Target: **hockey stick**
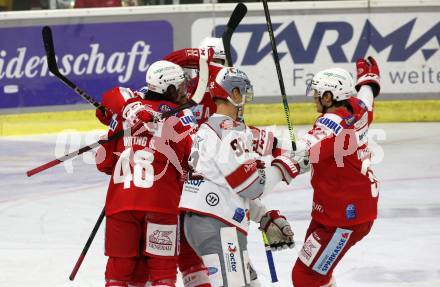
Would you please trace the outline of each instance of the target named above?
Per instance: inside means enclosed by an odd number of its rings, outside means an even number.
[[[203,99],[204,94],[207,86],[209,74],[208,62],[205,58],[201,56],[199,63],[199,82],[195,92],[191,100],[188,102],[170,111],[161,114],[156,120],[161,120],[173,115],[183,110],[191,107],[200,103]],[[131,128],[122,130],[114,134],[107,139],[102,139],[96,142],[89,145],[83,147],[76,151],[70,153],[46,163],[40,166],[30,170],[26,172],[27,176],[29,177],[48,169],[88,151],[108,142],[121,138],[125,134],[130,134]],[[209,57],[206,54],[205,57]]]
[[[48,26],[44,26],[42,30],[42,35],[44,47],[45,49],[48,66],[49,71],[53,73],[56,77],[73,90],[77,94],[94,106],[96,108],[100,108],[104,113],[106,108],[101,105],[84,91],[82,90],[60,72],[56,61],[56,57],[53,39],[51,28]]]
[[[238,3],[230,17],[230,18],[222,35],[222,38],[227,64],[229,67],[233,66],[231,52],[231,39],[234,32],[237,27],[246,14],[247,12],[247,6],[242,3]]]
[[[103,208],[100,214],[90,235],[73,269],[69,277],[70,280],[73,281],[87,253],[90,246],[93,241],[96,234],[104,218],[105,214],[105,208]]]
[[[263,242],[265,247],[267,260],[268,260],[269,269],[271,277],[271,281],[274,283],[279,281],[278,280],[274,262],[272,253],[270,245],[265,232],[264,231],[262,232]]]
[[[290,118],[290,111],[286,94],[283,78],[280,65],[276,44],[274,36],[272,24],[268,7],[267,0],[263,0],[264,12],[265,12],[267,27],[269,34],[272,48],[273,56],[276,68],[279,84],[281,92],[282,100],[283,105],[288,127],[290,138],[292,145],[292,150],[295,151],[296,149],[296,143],[294,130]]]

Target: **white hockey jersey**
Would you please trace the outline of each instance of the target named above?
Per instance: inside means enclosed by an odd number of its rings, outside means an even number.
[[[180,204],[182,210],[213,217],[229,225],[237,227],[240,232],[247,233],[250,218],[257,222],[266,211],[258,198],[265,191],[266,173],[264,169],[259,169],[257,159],[258,155],[252,152],[252,134],[244,124],[224,115],[214,114],[199,129],[194,137],[189,164],[193,171],[193,176],[184,183]]]

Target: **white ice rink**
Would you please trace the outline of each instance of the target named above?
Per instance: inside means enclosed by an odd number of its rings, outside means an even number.
[[[103,274],[106,260],[103,254],[103,225],[99,231],[74,282],[70,282],[68,277],[78,257],[103,206],[108,178],[97,171],[94,165],[85,163],[82,158],[73,161],[73,173],[68,173],[62,165],[30,178],[25,177],[25,171],[54,158],[55,136],[43,136],[0,138],[0,286],[17,287],[104,286]],[[339,287],[440,286],[440,123],[420,124],[374,124],[371,133],[379,146],[378,155],[382,149],[384,153],[382,161],[374,166],[376,174],[381,181],[379,217],[370,234],[347,254],[334,274]],[[290,187],[280,186],[275,192],[264,199],[269,207],[282,210],[290,221],[294,229],[299,249],[310,219],[311,193],[308,174],[297,179]],[[271,284],[260,233],[253,224],[250,236],[249,248],[251,259],[259,274],[263,286],[291,286],[290,273],[297,253],[293,249],[274,254],[280,283]]]

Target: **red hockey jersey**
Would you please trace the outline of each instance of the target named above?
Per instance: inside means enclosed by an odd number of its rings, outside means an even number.
[[[368,129],[373,117],[372,105],[368,106],[361,100],[357,98],[349,98],[349,102],[353,110],[352,114],[344,108],[340,108],[331,113],[322,114],[316,121],[312,129],[302,138],[297,142],[299,150],[304,149],[309,151],[312,165],[312,176],[311,183],[314,191],[312,213],[313,219],[323,224],[331,226],[349,226],[373,220],[377,217],[378,189],[378,182],[370,168],[371,160],[371,153],[368,147]]]
[[[191,136],[194,117],[190,114],[183,113],[176,117],[171,117],[163,122],[155,123],[150,123],[146,125],[148,132],[143,132],[134,136],[127,136],[106,144],[97,152],[97,166],[99,170],[112,175],[110,181],[107,193],[105,209],[107,216],[119,212],[127,210],[134,210],[158,212],[172,214],[178,214],[178,208],[181,192],[180,178],[184,168],[182,163],[188,155],[192,143]],[[142,100],[141,103],[158,112],[164,112],[176,107],[175,104],[165,101]],[[124,123],[120,115],[116,116],[110,126],[108,137],[123,128]]]

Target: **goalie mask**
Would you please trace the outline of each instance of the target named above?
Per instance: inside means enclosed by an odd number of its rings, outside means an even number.
[[[184,70],[180,66],[168,61],[161,60],[151,64],[147,71],[146,76],[146,81],[148,90],[161,94],[165,94],[170,86],[174,86],[177,90],[182,92],[186,92],[186,88],[187,80]]]
[[[215,80],[211,81],[209,85],[209,90],[211,95],[213,99],[218,98],[222,99],[227,100],[235,106],[239,108],[243,106],[247,102],[253,101],[253,88],[247,75],[242,71],[238,69],[233,67],[229,68],[225,67],[220,70],[216,76]],[[238,89],[242,98],[242,101],[237,103],[232,99],[233,91],[236,87]]]
[[[317,97],[322,98],[325,92],[330,92],[333,96],[334,101],[340,101],[345,100],[357,94],[356,93],[353,80],[350,74],[346,70],[339,68],[334,68],[321,71],[317,73],[307,87],[306,96],[311,97]]]

